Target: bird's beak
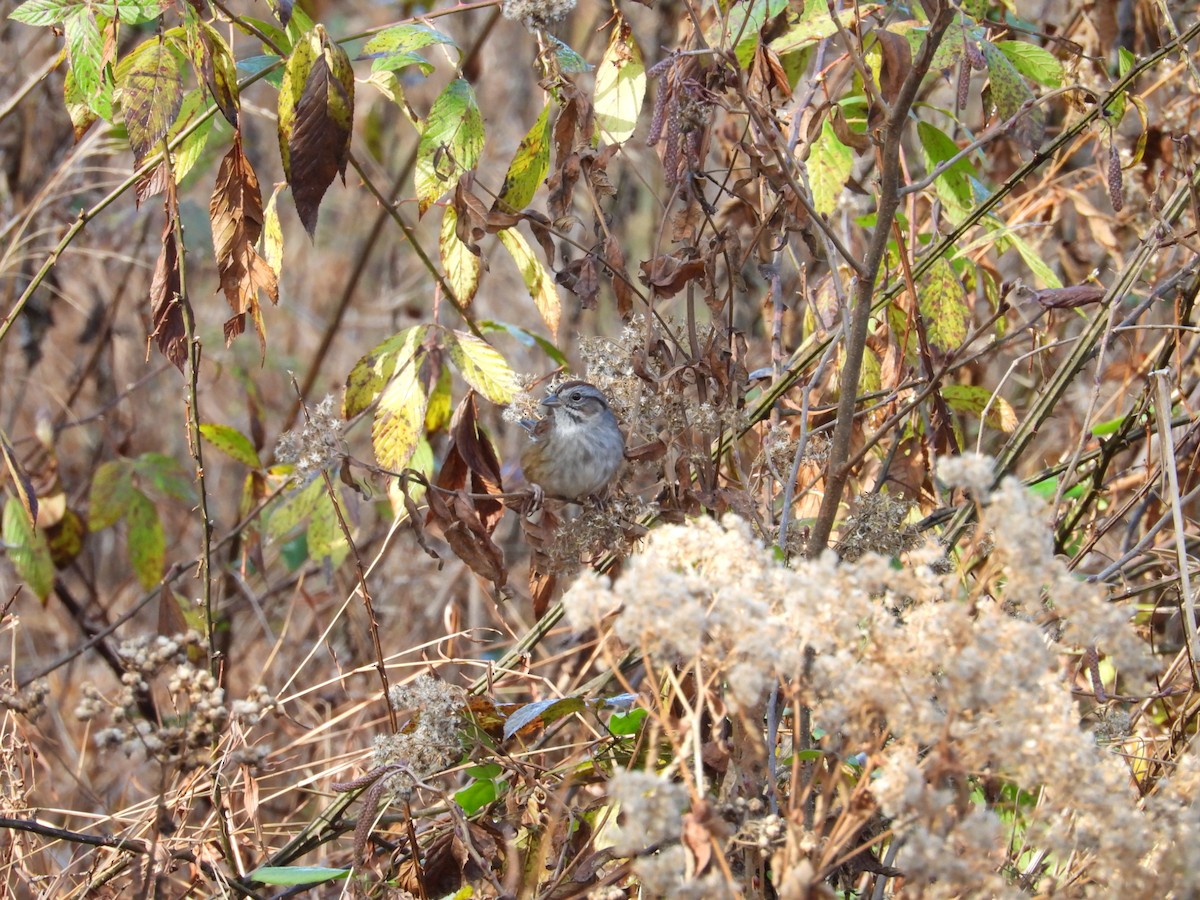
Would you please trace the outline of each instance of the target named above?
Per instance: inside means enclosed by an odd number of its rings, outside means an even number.
[[[544,407],[551,408],[561,407],[563,401],[556,395],[551,394],[542,399],[539,405]]]

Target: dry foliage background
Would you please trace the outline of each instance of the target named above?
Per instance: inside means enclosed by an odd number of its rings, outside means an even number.
[[[0,442],[4,477],[0,817],[4,883],[10,896],[902,896],[1188,896],[1197,891],[1199,643],[1196,625],[1199,356],[1198,19],[1190,5],[1154,0],[595,2],[516,0],[459,4],[0,1]],[[625,476],[608,501],[523,515],[517,422],[561,371],[605,389],[630,439]]]

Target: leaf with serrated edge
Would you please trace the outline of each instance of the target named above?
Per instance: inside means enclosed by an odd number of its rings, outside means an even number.
[[[325,494],[324,480],[318,477],[310,481],[305,485],[288,493],[270,511],[267,522],[267,533],[274,541],[291,534],[300,523],[311,516],[319,499]]]
[[[306,531],[308,552],[311,559],[318,562],[326,562],[333,567],[338,567],[348,554],[349,546],[338,522],[336,509],[328,491],[323,491],[318,498],[309,521]]]
[[[514,227],[498,232],[499,238],[518,266],[525,284],[552,338],[556,340],[561,314],[561,306],[554,279],[534,255],[533,250],[523,236]]]
[[[465,80],[457,79],[450,82],[435,101],[425,121],[418,148],[414,179],[419,215],[423,215],[440,196],[455,185],[462,174],[474,168],[482,151],[485,138],[483,120],[473,90]]]
[[[143,588],[148,589],[156,585],[162,576],[165,563],[165,537],[160,519],[152,501],[142,493],[135,490],[126,519],[128,527],[128,546],[131,565]]]
[[[201,436],[218,450],[235,460],[253,468],[263,468],[257,452],[249,438],[232,426],[213,423],[202,423],[199,427]]]
[[[944,385],[940,392],[942,397],[950,408],[977,417],[984,416],[984,421],[988,426],[1006,433],[1012,432],[1016,428],[1017,420],[1015,410],[1005,399],[994,395],[989,388],[978,385]]]
[[[101,110],[96,108],[89,98],[98,95],[103,78],[102,68],[103,60],[103,39],[95,17],[88,8],[80,8],[64,20],[67,52],[71,70],[81,93],[90,107],[99,114]]]
[[[853,151],[838,140],[830,122],[826,120],[818,137],[813,143],[808,162],[809,175],[813,198],[813,205],[817,212],[824,215],[831,215],[837,207],[837,203],[853,168]]]
[[[126,459],[107,461],[99,466],[92,480],[89,497],[88,527],[90,531],[95,532],[113,525],[126,515],[131,502],[131,496],[134,491],[131,466]]]
[[[29,518],[21,501],[15,497],[8,497],[5,503],[0,531],[5,547],[5,553],[17,573],[39,600],[45,601],[53,587],[54,571],[52,558],[43,532],[36,528]]]
[[[457,213],[453,206],[446,205],[439,238],[439,255],[449,284],[459,304],[465,308],[470,306],[479,284],[481,264],[479,259],[458,237],[456,231]]]
[[[925,321],[930,345],[942,352],[949,352],[958,348],[967,337],[970,320],[970,312],[966,304],[963,286],[949,261],[940,257],[930,268],[918,293],[920,312]]]
[[[537,189],[545,178],[549,168],[550,150],[549,105],[547,105],[520,144],[508,169],[496,208],[516,212],[527,206],[533,198]]]
[[[183,99],[182,66],[180,56],[168,42],[158,36],[141,43],[118,68],[118,85],[122,91],[121,104],[131,147],[139,165],[167,134],[180,111]]]
[[[1033,95],[1020,74],[1005,54],[989,41],[982,41],[982,50],[987,64],[992,98],[998,117],[1002,120],[1008,120],[1021,112],[1011,130],[1012,136],[1024,146],[1035,151],[1041,146],[1045,131],[1045,113],[1036,105],[1022,111],[1023,104],[1033,99]]]
[[[277,128],[285,179],[291,181],[291,164],[289,146],[294,127],[296,108],[300,101],[314,63],[320,53],[320,40],[315,34],[309,34],[295,45],[287,60],[278,97],[278,109]]]
[[[646,93],[646,76],[642,56],[627,22],[619,17],[609,44],[596,72],[593,104],[597,126],[606,139],[611,143],[622,144],[633,135]]]
[[[210,219],[220,284],[234,315],[224,328],[227,338],[244,330],[246,315],[255,323],[264,356],[266,343],[258,297],[260,290],[274,303],[278,303],[278,282],[275,272],[254,248],[262,232],[264,219],[261,193],[256,175],[242,148],[239,132],[220,165],[210,203]]]
[[[384,468],[397,473],[406,467],[424,434],[424,425],[427,399],[420,380],[415,357],[399,367],[380,396],[372,429],[372,441],[377,463]]]
[[[973,207],[974,203],[971,181],[974,171],[967,159],[958,160],[937,178],[934,183],[935,192],[941,201],[948,220],[955,225],[961,222]],[[932,170],[945,161],[954,157],[959,151],[957,144],[947,135],[935,126],[922,121],[917,123],[918,131],[927,169]]]
[[[342,412],[344,419],[350,419],[369,407],[384,388],[394,371],[411,360],[425,337],[427,326],[419,325],[401,331],[377,345],[357,362],[347,377]]]
[[[518,388],[515,375],[505,358],[489,344],[466,332],[456,331],[448,333],[447,348],[450,359],[469,385],[493,403],[501,405],[511,402]]]
[[[305,46],[316,53],[306,72],[302,72],[303,59],[280,95],[280,138],[287,146],[285,166],[294,201],[302,222],[311,237],[315,234],[320,202],[329,186],[338,174],[344,175],[348,163],[354,100],[354,79],[348,56],[336,42],[331,41],[321,25],[316,25],[311,33],[297,48]],[[298,98],[292,103],[302,73],[305,80]],[[292,73],[292,62],[288,61],[288,73]],[[285,106],[289,115],[285,123]]]
[[[1031,43],[1020,41],[998,41],[994,44],[1010,61],[1021,74],[1042,85],[1053,88],[1061,87],[1065,78],[1062,64],[1049,50]]]

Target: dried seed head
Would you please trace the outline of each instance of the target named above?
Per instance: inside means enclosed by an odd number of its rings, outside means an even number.
[[[1110,198],[1114,210],[1119,212],[1123,207],[1123,179],[1119,153],[1114,142],[1110,143],[1107,181]]]
[[[575,8],[577,0],[505,0],[502,4],[502,13],[507,20],[520,22],[529,30],[543,29],[562,20]]]

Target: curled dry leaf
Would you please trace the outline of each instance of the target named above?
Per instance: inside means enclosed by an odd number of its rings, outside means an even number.
[[[704,259],[685,257],[683,250],[672,253],[661,255],[640,264],[641,273],[638,278],[648,286],[656,289],[659,294],[667,297],[674,296],[691,281],[703,277],[705,270]]]

